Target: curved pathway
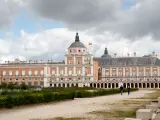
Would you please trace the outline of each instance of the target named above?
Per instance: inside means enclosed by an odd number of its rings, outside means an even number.
[[[88,112],[97,111],[102,110],[108,108],[103,104],[109,103],[118,102],[116,101],[124,100],[132,98],[136,98],[141,97],[148,93],[149,93],[153,92],[149,90],[138,90],[140,91],[132,92],[128,97],[127,93],[126,93],[122,95],[119,94],[113,95],[104,96],[91,98],[82,98],[69,101],[65,101],[57,103],[55,103],[44,105],[33,106],[24,108],[14,108],[10,110],[0,111],[0,120],[27,120],[35,118],[45,118],[64,117],[75,117],[79,116],[84,117],[81,115],[83,115]]]

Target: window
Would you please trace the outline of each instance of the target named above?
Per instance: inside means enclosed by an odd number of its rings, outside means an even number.
[[[81,50],[78,51],[81,52]]]
[[[2,80],[5,81],[5,79]]]
[[[12,81],[12,79],[9,80]]]
[[[28,78],[29,82],[31,79],[32,78]]]
[[[72,80],[72,78],[69,78],[69,80]]]
[[[77,74],[81,74],[81,71],[79,70],[78,69]]]
[[[80,80],[80,78],[77,79]]]
[[[40,79],[43,80],[43,78]]]
[[[35,82],[37,79],[38,78],[35,78]]]
[[[6,71],[3,71],[3,75],[6,75]]]
[[[43,75],[44,75],[44,71],[42,69],[40,74]]]
[[[69,60],[68,63],[71,64],[71,60]]]
[[[54,72],[56,71],[52,70],[52,75],[56,73]]]
[[[22,70],[22,76],[26,75],[25,74],[25,70]]]
[[[63,70],[60,70],[60,74],[63,74]]]
[[[17,69],[15,74],[17,75],[15,76],[18,76],[19,72]]]
[[[35,77],[36,76],[38,75],[38,71],[36,69],[34,72]]]
[[[63,80],[63,78],[60,79]]]
[[[11,76],[12,75],[12,71],[9,71],[9,75]]]
[[[16,80],[18,80],[17,78]]]
[[[23,80],[24,81],[25,81],[24,77]]]
[[[71,49],[70,52],[72,52]]]
[[[69,70],[69,75],[73,74],[72,73],[72,70]]]
[[[30,71],[32,70],[28,71],[28,75],[31,76],[32,75],[32,71]]]
[[[78,59],[77,64],[80,64],[80,60],[79,61]]]

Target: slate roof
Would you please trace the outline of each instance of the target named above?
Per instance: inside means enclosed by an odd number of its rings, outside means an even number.
[[[92,58],[95,60],[100,62],[101,67],[114,66],[124,66],[122,67],[127,66],[149,66],[153,65],[156,66],[160,66],[160,60],[156,57],[120,57],[118,58]]]
[[[82,42],[80,42],[78,33],[76,33],[75,40],[76,41],[72,43],[69,48],[86,48]]]

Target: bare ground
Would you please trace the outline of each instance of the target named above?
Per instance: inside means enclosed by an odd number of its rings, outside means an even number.
[[[127,93],[126,93],[122,95],[118,94],[114,95],[105,96],[90,98],[82,98],[69,101],[62,101],[64,102],[55,103],[44,105],[33,106],[25,108],[14,109],[14,108],[10,110],[0,111],[0,120],[22,120],[37,119],[35,118],[42,119],[59,117],[77,117],[86,118],[86,116],[93,116],[88,114],[89,113],[91,113],[95,111],[99,111],[110,110],[111,108],[111,104],[114,103],[118,103],[118,101],[128,100],[132,98],[132,99],[137,98],[144,97],[147,93],[151,93],[154,91],[148,90],[140,90],[132,93],[128,97]]]

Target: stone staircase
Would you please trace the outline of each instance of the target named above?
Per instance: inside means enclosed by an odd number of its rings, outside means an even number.
[[[150,102],[152,103],[148,105],[146,105],[146,109],[140,109],[136,111],[136,118],[126,118],[123,120],[160,120],[160,97],[158,97],[158,99]]]

